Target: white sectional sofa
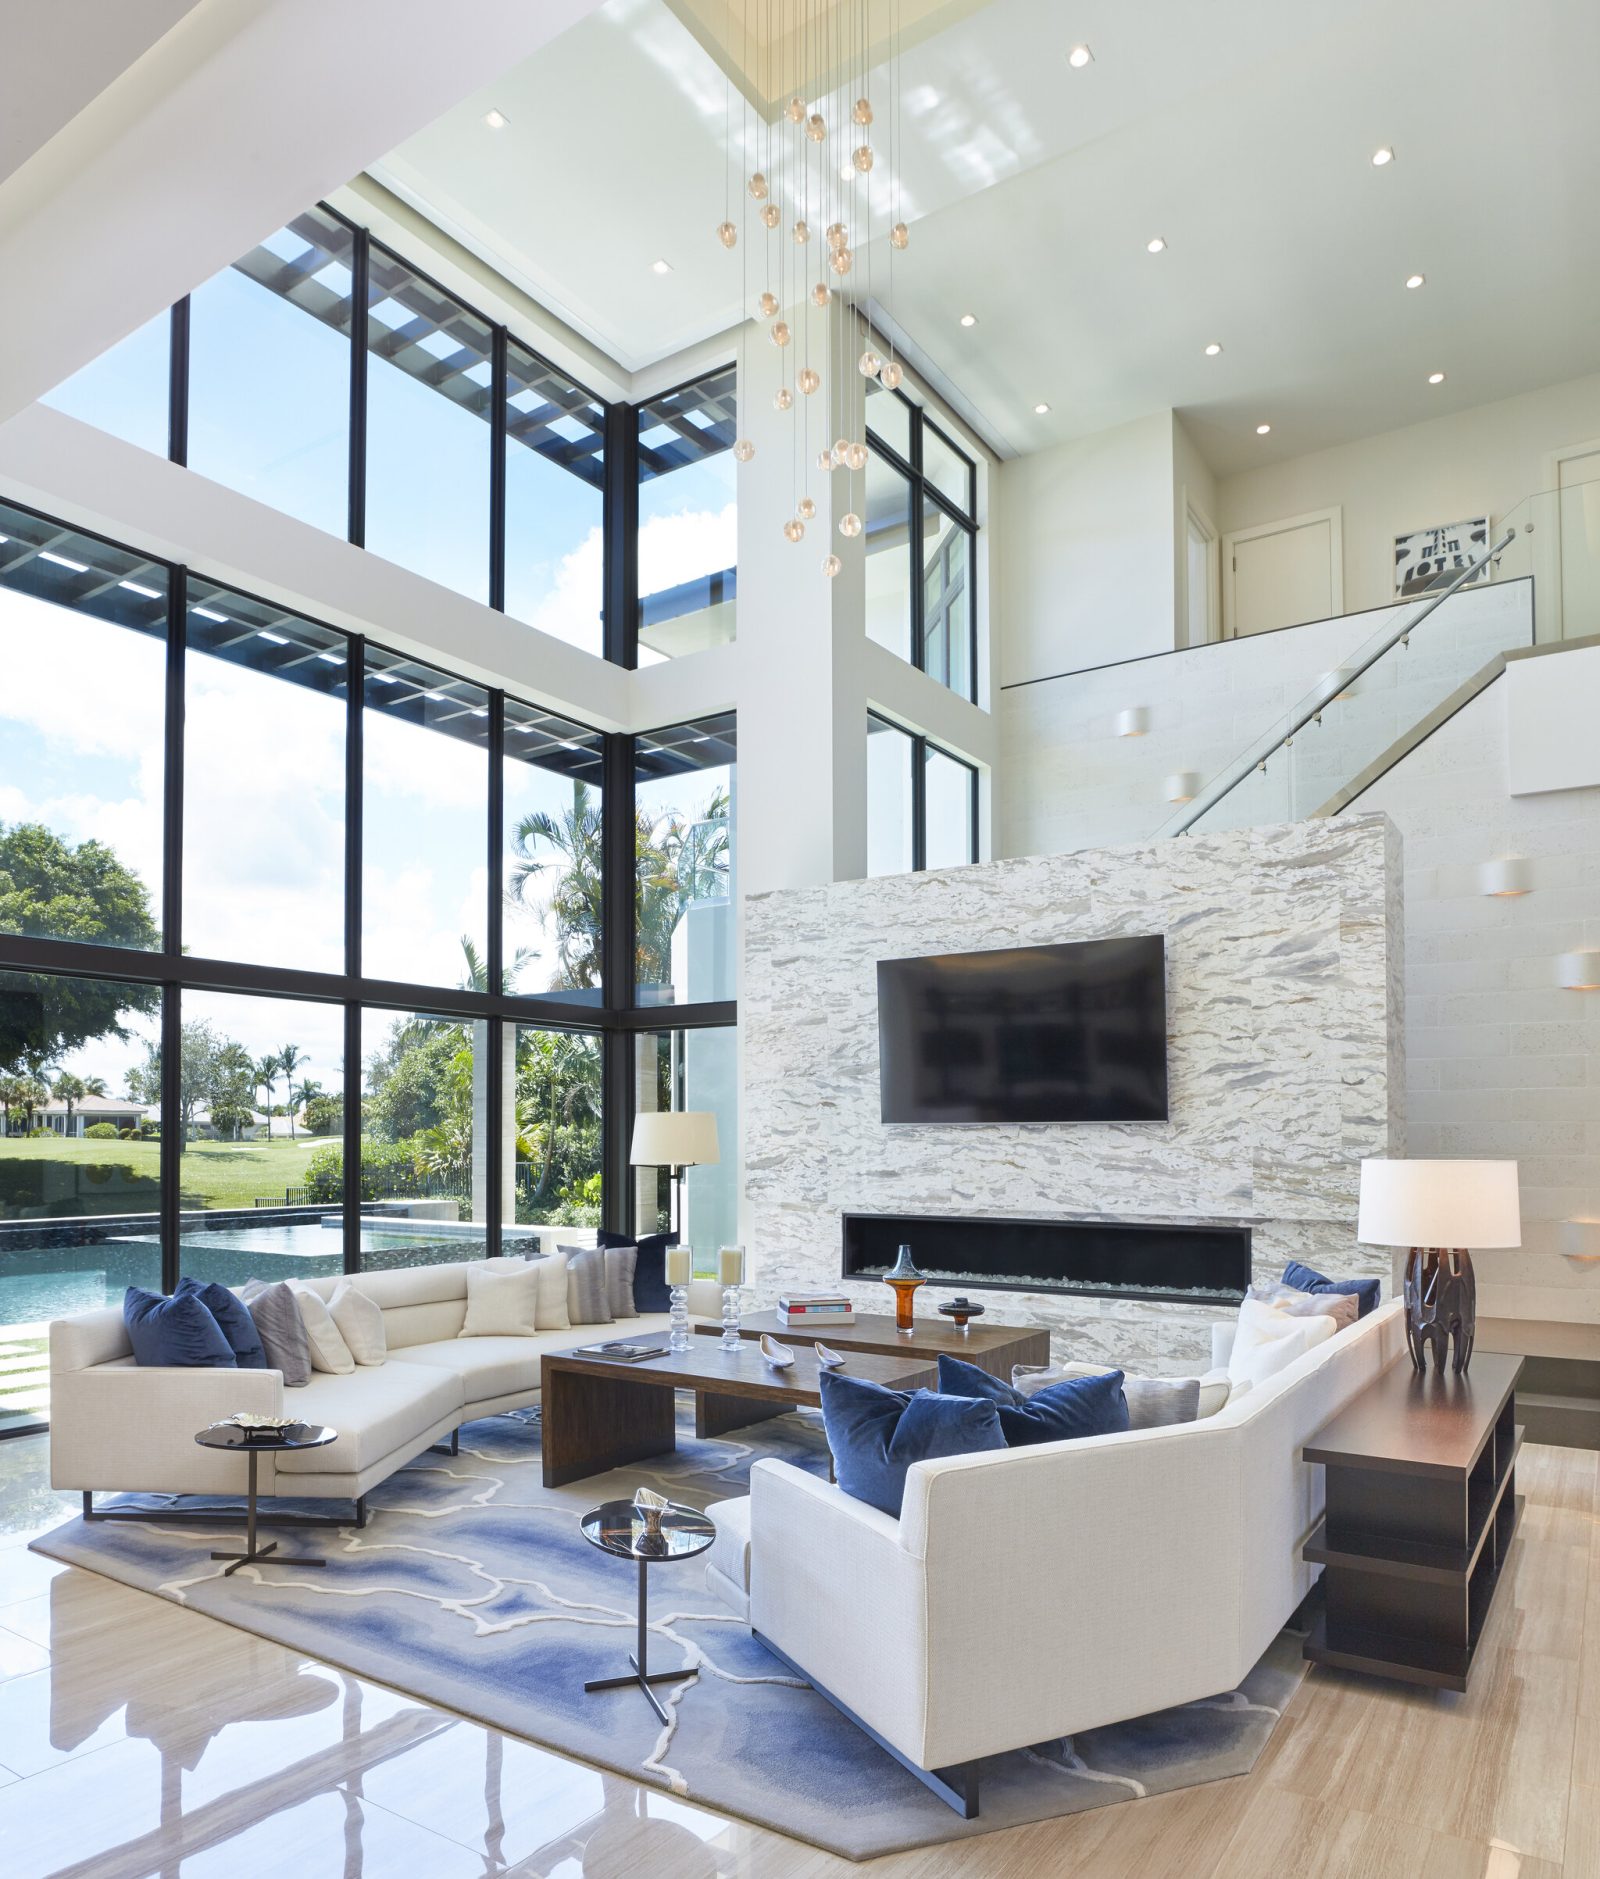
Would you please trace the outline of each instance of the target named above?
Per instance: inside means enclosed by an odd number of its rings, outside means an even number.
[[[707,1563],[710,1587],[739,1609],[747,1589],[754,1632],[963,1811],[975,1813],[978,1759],[1235,1689],[1309,1591],[1317,1573],[1299,1555],[1323,1508],[1322,1470],[1299,1459],[1306,1440],[1404,1353],[1403,1305],[1389,1302],[1200,1422],[913,1464],[898,1520],[846,1495],[837,1486],[774,1458],[755,1463],[749,1497],[712,1506],[719,1537]]]
[[[119,1307],[110,1307],[55,1321],[50,1328],[52,1486],[83,1491],[87,1513],[96,1490],[231,1494],[244,1490],[246,1457],[199,1447],[193,1437],[207,1424],[236,1413],[291,1414],[336,1428],[338,1440],[320,1449],[258,1456],[261,1495],[359,1501],[390,1474],[467,1421],[539,1401],[541,1355],[600,1339],[667,1330],[665,1313],[521,1336],[459,1338],[466,1311],[467,1263],[446,1263],[361,1274],[355,1283],[383,1309],[388,1361],[343,1375],[314,1372],[308,1385],[286,1390],[280,1371],[137,1366]],[[720,1316],[720,1290],[709,1280],[691,1286],[691,1312]],[[326,1300],[341,1281],[329,1278],[304,1282]]]

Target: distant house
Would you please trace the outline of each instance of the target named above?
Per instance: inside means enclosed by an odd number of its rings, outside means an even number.
[[[73,1102],[69,1127],[68,1106],[56,1097],[34,1110],[35,1126],[42,1126],[59,1135],[81,1137],[91,1124],[109,1123],[119,1129],[139,1127],[151,1112],[151,1107],[125,1098],[99,1097],[90,1095]],[[13,1117],[14,1132],[21,1132],[21,1117]]]

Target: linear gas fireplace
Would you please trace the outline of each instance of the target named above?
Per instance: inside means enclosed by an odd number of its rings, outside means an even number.
[[[1214,1304],[1236,1303],[1245,1296],[1252,1277],[1252,1235],[1250,1227],[845,1213],[843,1217],[843,1278],[880,1279],[894,1263],[899,1244],[909,1244],[915,1265],[934,1285],[965,1289],[1007,1289],[1120,1298]]]

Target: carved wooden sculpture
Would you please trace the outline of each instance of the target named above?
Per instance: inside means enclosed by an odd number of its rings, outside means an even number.
[[[1474,1342],[1476,1310],[1475,1281],[1470,1255],[1464,1250],[1412,1248],[1408,1256],[1404,1282],[1408,1344],[1416,1371],[1425,1374],[1427,1353],[1431,1348],[1437,1370],[1443,1374],[1448,1346],[1456,1374],[1468,1370]]]

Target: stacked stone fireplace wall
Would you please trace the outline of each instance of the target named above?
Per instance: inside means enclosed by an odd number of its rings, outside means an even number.
[[[1368,814],[757,895],[746,904],[744,985],[745,1158],[752,1297],[765,1307],[784,1289],[839,1286],[844,1212],[1251,1225],[1257,1277],[1276,1276],[1286,1258],[1304,1258],[1337,1275],[1389,1275],[1389,1258],[1354,1240],[1359,1160],[1403,1153],[1399,836],[1386,817]],[[876,966],[879,959],[1140,934],[1165,934],[1168,965],[1170,1119],[1162,1124],[884,1125],[879,1116]],[[1215,1306],[1001,1291],[985,1298],[994,1317],[1050,1327],[1057,1355],[1116,1359],[1148,1374],[1191,1370],[1208,1362],[1211,1324],[1230,1312]],[[887,1308],[882,1286],[846,1281],[861,1311]],[[918,1308],[931,1314],[945,1293],[925,1289]]]

